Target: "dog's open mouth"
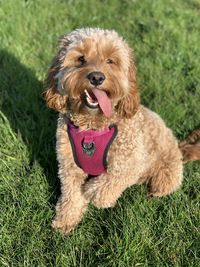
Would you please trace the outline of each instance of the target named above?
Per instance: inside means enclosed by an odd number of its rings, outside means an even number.
[[[85,94],[85,98],[86,104],[89,108],[93,109],[100,108],[106,117],[110,117],[112,112],[112,108],[111,101],[106,92],[100,89],[94,88],[93,89],[89,91],[85,90],[84,92]]]
[[[86,103],[88,107],[93,109],[98,107],[99,106],[97,98],[95,96],[92,91],[88,92],[87,90],[83,91],[85,92],[85,97]]]

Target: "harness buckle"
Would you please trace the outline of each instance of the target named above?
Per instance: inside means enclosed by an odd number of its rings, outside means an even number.
[[[85,136],[85,137],[82,142],[82,149],[85,154],[89,157],[91,157],[94,153],[96,149],[95,144],[93,138],[89,136]]]

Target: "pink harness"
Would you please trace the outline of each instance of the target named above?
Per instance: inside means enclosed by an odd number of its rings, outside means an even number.
[[[109,148],[115,138],[117,134],[117,126],[113,124],[103,130],[94,130],[94,129],[82,131],[69,120],[67,121],[68,128],[68,134],[72,149],[75,162],[83,171],[89,175],[93,176],[97,176],[105,172],[107,168],[107,156]]]

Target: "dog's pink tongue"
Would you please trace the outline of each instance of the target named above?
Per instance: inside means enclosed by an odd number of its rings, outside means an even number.
[[[94,94],[97,99],[99,105],[105,116],[110,117],[112,112],[112,107],[111,102],[109,98],[105,92],[103,90],[99,89],[92,89],[93,94]]]

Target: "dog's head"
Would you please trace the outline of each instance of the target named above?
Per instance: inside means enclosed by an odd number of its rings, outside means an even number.
[[[88,28],[76,30],[62,37],[59,42],[59,50],[49,70],[46,81],[46,90],[44,94],[46,100],[49,107],[55,109],[60,112],[66,112],[70,110],[73,113],[91,113],[98,116],[103,116],[110,117],[115,110],[120,116],[129,118],[135,114],[139,105],[139,97],[136,82],[136,71],[132,56],[132,53],[126,42],[114,31]]]

